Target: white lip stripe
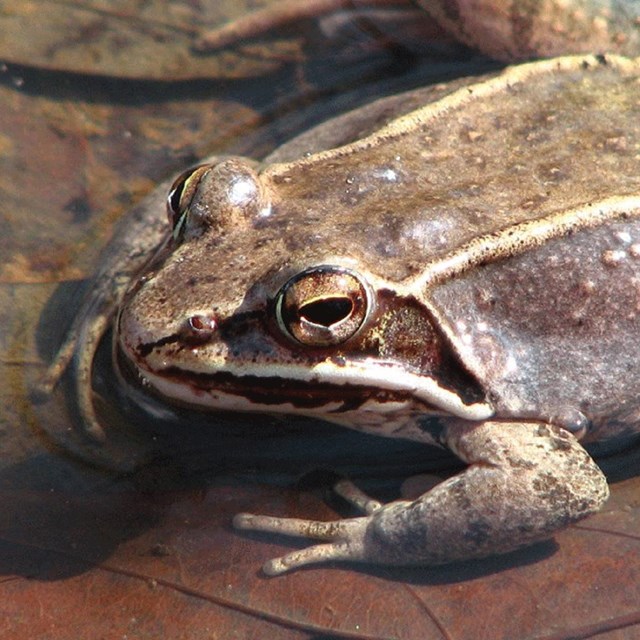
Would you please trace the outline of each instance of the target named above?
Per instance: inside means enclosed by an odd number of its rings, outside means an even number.
[[[447,255],[425,267],[424,271],[412,281],[406,283],[407,289],[419,292],[440,282],[455,277],[469,270],[480,261],[486,261],[489,257],[494,260],[519,254],[541,245],[550,239],[559,237],[567,232],[596,227],[612,220],[640,216],[640,196],[635,195],[618,196],[581,206],[552,213],[545,217],[521,222],[483,236],[479,236],[452,251]]]
[[[258,370],[254,368],[238,366],[224,366],[194,370],[194,374],[230,374],[236,377],[274,378],[320,384],[326,383],[336,385],[354,385],[408,393],[425,403],[454,416],[470,420],[484,420],[495,414],[493,409],[486,401],[466,405],[457,394],[440,386],[433,378],[421,376],[403,371],[393,364],[383,365],[371,360],[364,360],[358,363],[351,363],[341,366],[331,362],[322,362],[307,368],[283,365],[265,365]],[[175,382],[163,377],[161,370],[143,373],[154,387],[168,396],[180,399],[185,399],[185,392],[192,398],[188,383]],[[242,389],[238,388],[237,398],[242,396]],[[230,392],[223,392],[227,396],[231,396]],[[283,405],[287,404],[285,398]]]

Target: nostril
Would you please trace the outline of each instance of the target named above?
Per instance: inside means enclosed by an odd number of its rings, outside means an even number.
[[[192,343],[199,343],[208,341],[212,338],[218,327],[218,323],[214,315],[197,314],[187,318],[181,329],[180,336],[182,340]]]

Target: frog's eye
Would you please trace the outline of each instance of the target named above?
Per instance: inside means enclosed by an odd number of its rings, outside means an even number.
[[[370,299],[365,284],[352,272],[334,266],[319,266],[300,273],[286,283],[276,297],[275,306],[278,324],[285,333],[304,345],[320,347],[341,344],[356,334],[367,316]]]
[[[211,168],[211,165],[198,165],[187,170],[180,174],[173,183],[169,191],[167,198],[167,212],[169,220],[174,232],[174,238],[179,235],[184,226],[189,207],[202,176]]]

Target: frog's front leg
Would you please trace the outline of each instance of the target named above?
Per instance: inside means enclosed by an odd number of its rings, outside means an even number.
[[[456,421],[445,430],[445,443],[470,466],[463,472],[443,482],[414,501],[399,501],[371,511],[370,515],[334,522],[320,522],[239,514],[234,521],[235,528],[275,532],[323,540],[327,543],[288,554],[265,564],[264,573],[275,575],[303,565],[331,560],[349,560],[391,565],[428,565],[488,556],[506,552],[549,537],[555,532],[597,511],[609,496],[605,476],[570,432],[547,424],[490,422],[476,423]]]

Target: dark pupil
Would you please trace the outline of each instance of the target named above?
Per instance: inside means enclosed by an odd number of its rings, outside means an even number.
[[[348,317],[351,313],[353,309],[353,303],[348,297],[337,297],[335,298],[327,298],[308,303],[301,306],[299,312],[300,317],[314,324],[328,327]]]

